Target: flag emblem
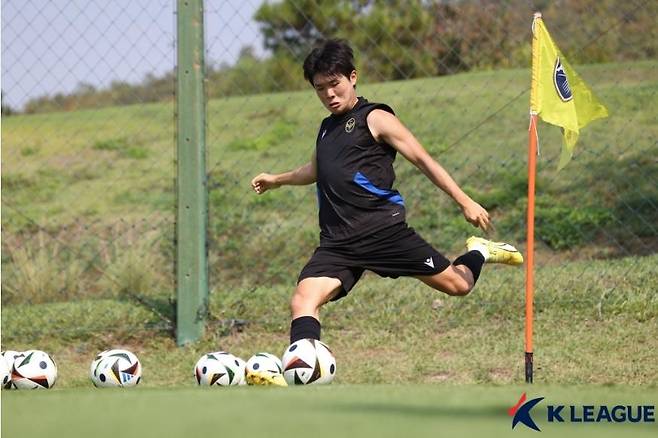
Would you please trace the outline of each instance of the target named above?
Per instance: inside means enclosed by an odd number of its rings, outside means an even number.
[[[566,73],[564,67],[563,67],[559,57],[557,57],[553,75],[554,83],[557,93],[561,100],[564,102],[570,101],[573,97],[572,91],[571,91]]]

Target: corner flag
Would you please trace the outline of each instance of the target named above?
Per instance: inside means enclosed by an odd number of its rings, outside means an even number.
[[[564,141],[558,165],[558,170],[562,169],[571,159],[574,147],[577,141],[580,129],[593,120],[600,118],[607,117],[608,112],[569,64],[553,41],[544,24],[540,14],[536,14],[533,23],[532,60],[532,80],[530,104],[531,113],[539,116],[543,121],[563,128]]]

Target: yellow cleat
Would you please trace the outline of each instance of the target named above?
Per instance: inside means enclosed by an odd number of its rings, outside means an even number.
[[[468,250],[479,250],[485,257],[485,262],[490,263],[499,263],[516,266],[523,264],[523,255],[514,247],[506,243],[498,242],[493,242],[483,238],[473,236],[467,239],[466,244]]]
[[[246,374],[246,380],[248,385],[270,386],[268,385],[288,387],[288,385],[284,378],[281,374],[277,374],[268,372],[251,371]]]

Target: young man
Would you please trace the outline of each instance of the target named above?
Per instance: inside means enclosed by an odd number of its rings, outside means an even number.
[[[395,176],[392,164],[398,152],[421,170],[431,182],[447,194],[460,206],[466,221],[486,231],[491,227],[489,215],[485,209],[463,192],[451,177],[427,152],[387,105],[371,103],[356,94],[357,75],[350,46],[343,40],[329,40],[309,54],[304,63],[304,75],[314,88],[321,102],[331,114],[322,121],[317,138],[316,147],[309,162],[296,170],[279,174],[261,173],[250,182],[256,193],[261,194],[284,185],[304,185],[316,183],[319,203],[320,245],[300,274],[291,302],[292,320],[290,334],[290,343],[305,338],[320,339],[319,309],[325,302],[342,298],[352,289],[366,269],[386,277],[413,276],[429,286],[450,295],[463,296],[473,289],[484,262],[520,265],[523,261],[521,254],[510,245],[473,237],[467,240],[467,252],[451,263],[406,224],[404,200],[393,187]]]

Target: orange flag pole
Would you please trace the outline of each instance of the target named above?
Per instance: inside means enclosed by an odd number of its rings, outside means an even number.
[[[533,287],[534,247],[534,224],[535,202],[535,183],[536,167],[537,145],[537,115],[531,112],[530,119],[528,153],[528,195],[527,218],[527,244],[525,298],[526,298],[525,315],[525,375],[526,383],[533,383],[533,344],[532,340],[533,330],[533,306],[534,294]]]
[[[534,292],[533,288],[534,274],[534,227],[535,205],[535,183],[537,150],[538,146],[537,121],[538,98],[537,87],[539,79],[539,62],[540,50],[538,38],[535,34],[535,21],[541,18],[541,12],[534,13],[532,28],[533,32],[532,47],[532,78],[530,102],[530,119],[528,149],[528,195],[527,218],[527,247],[525,296],[526,300],[525,313],[525,383],[533,383],[533,310]]]

